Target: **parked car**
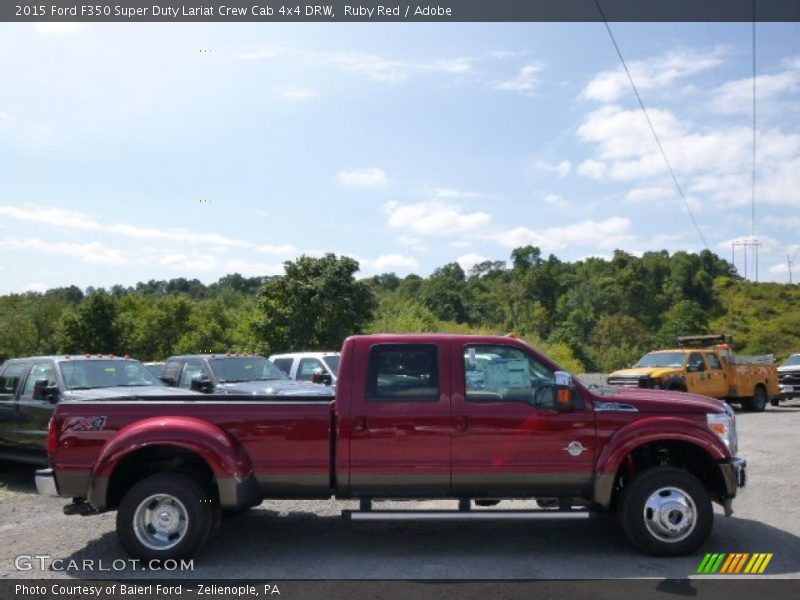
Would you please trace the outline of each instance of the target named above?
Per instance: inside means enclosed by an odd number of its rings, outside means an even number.
[[[321,395],[329,397],[333,395],[333,391],[311,383],[292,381],[265,357],[252,355],[212,354],[172,356],[166,362],[161,378],[166,385],[205,393],[224,394],[300,395]]]
[[[65,513],[88,515],[116,509],[117,535],[127,553],[145,560],[192,556],[211,538],[223,509],[243,509],[269,498],[360,498],[360,510],[343,513],[351,519],[393,519],[586,518],[594,511],[617,511],[623,532],[640,551],[658,555],[683,555],[694,551],[707,540],[714,518],[711,502],[718,502],[730,516],[736,491],[745,484],[746,462],[737,456],[736,416],[726,403],[706,396],[628,388],[586,388],[526,343],[509,337],[422,334],[355,336],[345,340],[335,399],[316,395],[284,397],[241,394],[173,402],[75,401],[58,405],[49,430],[51,469],[36,471],[38,492],[73,498]],[[374,511],[372,499],[450,498],[459,501],[459,511]],[[505,498],[556,498],[559,508],[527,511],[472,511],[471,500],[486,504]],[[231,368],[240,373],[248,363],[256,370],[267,368],[251,356]],[[206,356],[199,366],[216,360]],[[469,377],[478,368],[483,377]]]
[[[35,464],[47,464],[47,425],[56,404],[64,400],[87,399],[117,399],[150,396],[168,396],[174,393],[138,361],[126,358],[106,356],[70,356],[66,355],[19,358],[7,360],[0,369],[0,458]]]
[[[330,385],[336,384],[340,360],[340,352],[297,352],[295,353],[278,354],[268,357],[274,364],[291,379],[299,381],[305,381]]]
[[[679,348],[649,352],[630,368],[617,371],[609,375],[607,381],[611,386],[639,387],[689,392],[740,403],[746,411],[763,411],[768,401],[776,406],[780,395],[777,369],[772,355],[758,356],[735,355],[731,349],[732,341],[729,336],[714,335],[679,337]]]
[[[779,375],[780,393],[782,399],[789,399],[795,397],[800,397],[800,353],[791,355],[777,370]]]
[[[163,373],[164,368],[165,364],[164,362],[144,362],[144,366],[148,368],[156,377],[160,378]]]

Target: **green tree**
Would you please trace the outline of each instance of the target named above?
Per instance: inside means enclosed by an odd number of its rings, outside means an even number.
[[[63,352],[70,353],[85,353],[119,354],[121,340],[117,306],[113,298],[105,290],[100,289],[93,292],[75,309],[69,309],[62,316],[58,337],[60,346]]]
[[[686,335],[703,334],[708,333],[708,315],[698,303],[690,300],[681,300],[671,307],[664,316],[663,323],[655,337],[655,345],[662,347],[674,347],[677,343],[677,337]]]
[[[302,256],[295,261],[284,263],[285,276],[267,282],[259,295],[256,312],[253,320],[254,336],[262,351],[272,353],[298,349],[338,349],[346,337],[365,330],[372,318],[377,305],[377,301],[367,281],[357,281],[354,274],[359,270],[359,263],[351,258],[330,253],[321,258]]]

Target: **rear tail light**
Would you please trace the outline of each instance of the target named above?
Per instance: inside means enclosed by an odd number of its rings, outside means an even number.
[[[51,417],[48,426],[47,451],[48,455],[52,459],[53,455],[54,456],[58,440],[57,439],[57,430],[56,423],[55,419]]]

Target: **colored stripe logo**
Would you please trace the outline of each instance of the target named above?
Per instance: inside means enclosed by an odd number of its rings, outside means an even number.
[[[764,573],[773,556],[773,553],[707,553],[696,570],[696,574],[725,574],[729,575],[740,574],[748,574],[752,575]]]

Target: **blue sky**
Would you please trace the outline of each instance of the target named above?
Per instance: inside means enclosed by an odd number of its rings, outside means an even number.
[[[635,253],[658,249],[698,251],[704,247],[667,173],[602,23],[562,24],[163,24],[0,24],[0,294],[73,284],[96,287],[183,276],[210,282],[231,271],[251,275],[282,273],[282,263],[301,254],[342,253],[359,258],[364,276],[386,271],[426,274],[447,262],[458,261],[466,268],[483,259],[507,260],[513,247],[531,243],[566,260],[610,255],[616,247]],[[751,234],[751,24],[611,24],[710,249],[729,258],[731,241]],[[761,243],[760,280],[787,281],[786,255],[800,249],[800,35],[796,24],[758,24],[758,143],[756,233]]]

